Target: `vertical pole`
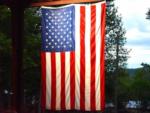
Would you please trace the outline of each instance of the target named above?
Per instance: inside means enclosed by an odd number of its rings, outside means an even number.
[[[22,113],[23,99],[22,100],[23,94],[22,77],[22,68],[23,46],[22,39],[23,41],[23,34],[24,18],[24,9],[20,7],[19,7],[16,6],[11,8],[11,15],[12,13],[11,17],[12,29],[11,33],[12,31],[12,91],[13,95],[12,96],[12,109],[17,113]]]

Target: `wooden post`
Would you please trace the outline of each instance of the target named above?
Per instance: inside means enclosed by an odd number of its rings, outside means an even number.
[[[23,9],[20,5],[20,7],[16,5],[14,6],[16,7],[11,7],[11,14],[12,32],[11,30],[12,34],[12,94],[13,92],[12,99],[12,109],[17,113],[22,113],[23,99],[22,100],[23,94],[22,77],[22,63],[23,57],[22,59],[23,55],[23,41],[22,43],[23,38],[23,34],[24,20],[24,7]]]

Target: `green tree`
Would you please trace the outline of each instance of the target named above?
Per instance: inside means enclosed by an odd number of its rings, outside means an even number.
[[[142,105],[142,108],[145,109],[146,109],[147,105],[148,107],[148,103],[150,100],[150,65],[142,63],[142,68],[138,69],[133,79],[133,82],[131,86],[132,91],[131,93],[131,97],[132,99],[141,101]]]
[[[121,70],[120,74],[119,72],[118,83],[118,96],[117,94],[118,98],[118,108],[124,108],[126,103],[131,99],[131,94],[132,90],[131,85],[132,87],[133,79],[131,75],[130,77],[126,69],[123,70]]]
[[[0,104],[1,106],[4,103],[8,104],[8,100],[3,97],[7,95],[3,92],[7,90],[11,91],[10,90],[10,81],[11,67],[10,62],[11,64],[11,46],[10,29],[10,12],[9,8],[2,6],[0,6],[0,15],[1,13],[0,18],[0,101],[1,99]]]
[[[116,54],[117,50],[116,51],[117,42],[118,40],[119,51],[118,55],[119,59],[119,68],[124,68],[126,65],[127,57],[128,53],[127,49],[125,49],[124,45],[126,44],[125,29],[123,27],[122,19],[120,15],[119,16],[118,11],[113,2],[111,2],[109,6],[108,4],[107,10],[106,23],[106,70],[109,74],[109,72],[114,72],[116,69],[116,56],[117,58]]]
[[[115,5],[114,4],[113,0],[110,1],[112,2],[108,2],[106,16],[106,49],[105,53],[106,55],[105,59],[106,65],[106,89],[107,99],[110,101],[114,101],[116,106],[116,111],[117,109],[117,108],[119,97],[119,82],[118,78],[120,74],[120,76],[126,75],[124,70],[125,67],[126,69],[126,63],[128,56],[128,51],[124,46],[126,43],[125,30],[123,27],[122,19],[120,14],[118,14],[118,11]]]
[[[149,19],[150,21],[150,9],[149,9],[146,14],[146,19]]]
[[[40,76],[41,72],[40,63],[40,51],[41,45],[40,47],[41,38],[40,31],[39,27],[40,19],[39,15],[37,15],[37,8],[29,8],[25,10],[24,27],[24,42],[23,59],[23,73],[25,94],[25,99],[29,105],[33,101],[39,101],[40,97]]]
[[[37,8],[30,8],[25,11],[24,26],[24,32],[23,47],[24,45],[23,54],[23,73],[22,73],[24,84],[25,98],[28,102],[30,105],[33,99],[33,98],[37,98],[37,100],[39,100],[40,88],[40,43],[41,41],[39,27],[39,16],[36,14]],[[6,7],[2,6],[0,6],[0,52],[0,98],[2,105],[4,102],[8,103],[8,100],[5,100],[7,99],[2,97],[5,96],[4,91],[7,90],[10,94],[11,88],[11,72],[12,72],[11,68],[12,64],[11,65],[12,55],[11,38],[10,34],[11,20],[11,16],[10,9]]]

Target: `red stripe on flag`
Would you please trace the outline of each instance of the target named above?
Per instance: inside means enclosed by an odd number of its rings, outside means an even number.
[[[71,104],[71,109],[75,109],[75,52],[71,52],[70,55],[70,90]]]
[[[42,110],[43,112],[46,108],[46,56],[45,52],[41,52],[41,63],[42,67],[41,65],[42,70],[41,68],[42,74],[42,79],[41,83],[42,87],[42,93],[41,102]]]
[[[104,66],[105,66],[104,62],[105,64],[104,60],[105,56],[104,56],[105,42],[105,21],[106,9],[106,5],[104,2],[101,6],[101,11],[102,9],[101,14],[101,57],[100,61],[101,67],[100,66],[101,74],[100,72],[101,76],[101,79],[100,77],[101,81],[101,86],[100,84],[101,88],[100,91],[101,91],[100,95],[101,93],[101,110],[104,111],[105,105],[105,75]]]
[[[52,69],[51,74],[51,80],[52,78],[51,84],[52,82],[51,91],[51,109],[54,110],[56,109],[56,57],[55,53],[51,53],[51,71]]]
[[[60,96],[61,100],[61,110],[65,110],[66,109],[65,106],[65,54],[63,51],[61,54],[61,98]]]
[[[91,88],[90,92],[91,90],[90,95],[90,104],[91,110],[95,110],[96,109],[96,105],[95,90],[95,74],[96,60],[96,47],[95,43],[96,45],[95,37],[96,39],[95,35],[96,21],[96,6],[94,5],[95,6],[91,6],[91,32],[90,41],[90,45],[91,59],[90,58],[91,62]]]
[[[85,6],[81,6],[80,9],[80,108],[81,110],[85,110]]]

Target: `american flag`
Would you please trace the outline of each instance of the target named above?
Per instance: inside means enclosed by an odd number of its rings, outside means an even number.
[[[99,110],[103,110],[105,105],[104,100],[105,100],[104,87],[105,82],[104,79],[104,52],[105,22],[105,2],[99,2],[101,3],[89,4],[74,4],[61,7],[41,7],[42,15],[42,49],[41,53],[42,75],[42,109],[59,110],[72,110],[74,109],[79,110],[92,111]]]

